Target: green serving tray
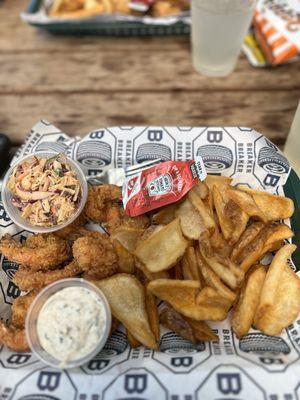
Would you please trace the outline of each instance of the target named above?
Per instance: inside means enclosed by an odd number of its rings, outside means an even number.
[[[289,176],[287,181],[283,188],[285,195],[293,200],[295,208],[294,214],[291,218],[291,226],[294,233],[295,234],[292,240],[297,246],[297,250],[293,253],[292,257],[295,265],[298,271],[300,270],[300,180],[295,171],[292,169]]]
[[[72,35],[82,35],[117,36],[127,37],[134,36],[154,36],[177,35],[189,34],[190,28],[188,24],[182,21],[180,21],[170,25],[158,24],[146,24],[141,22],[127,21],[100,21],[92,18],[90,19],[78,21],[74,20],[65,20],[59,21],[55,20],[46,24],[35,22],[29,22],[29,24],[36,27],[47,31],[53,34]],[[26,12],[28,14],[34,14],[39,10],[42,0],[31,0]]]

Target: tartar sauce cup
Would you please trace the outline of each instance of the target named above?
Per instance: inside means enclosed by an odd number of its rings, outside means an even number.
[[[86,178],[83,171],[77,162],[68,157],[64,154],[66,161],[74,172],[75,172],[82,190],[80,202],[76,211],[66,222],[48,227],[32,225],[30,222],[21,216],[21,211],[12,203],[13,195],[7,186],[9,179],[12,174],[15,167],[20,164],[31,159],[35,156],[43,158],[49,158],[59,154],[55,152],[41,152],[32,153],[17,160],[12,165],[7,172],[4,177],[2,185],[1,193],[4,209],[13,222],[17,225],[28,231],[35,233],[48,233],[60,230],[73,222],[81,213],[86,203],[88,192],[88,187]]]
[[[64,369],[77,367],[84,364],[95,356],[104,347],[109,335],[111,327],[111,320],[112,320],[110,307],[104,293],[93,284],[81,278],[66,278],[53,283],[43,289],[34,300],[28,311],[25,324],[26,332],[26,337],[30,348],[35,355],[44,363],[53,367]],[[71,361],[63,361],[54,357],[44,349],[40,342],[38,331],[38,321],[39,315],[45,303],[54,295],[66,288],[85,288],[94,293],[103,305],[105,317],[105,324],[102,335],[97,344],[89,353],[82,357]],[[87,341],[89,337],[83,338]]]

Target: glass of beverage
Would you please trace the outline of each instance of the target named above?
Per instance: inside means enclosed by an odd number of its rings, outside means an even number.
[[[297,108],[294,118],[288,137],[284,149],[284,153],[289,161],[290,161],[291,165],[300,178],[300,100]]]
[[[207,76],[225,76],[232,72],[234,68],[245,36],[250,26],[256,0],[192,0],[192,34],[191,36],[193,65],[197,71]]]

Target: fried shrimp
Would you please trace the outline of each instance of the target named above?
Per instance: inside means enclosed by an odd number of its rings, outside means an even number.
[[[87,220],[85,213],[83,212],[69,225],[64,228],[57,231],[54,234],[59,237],[63,239],[66,239],[71,240],[69,239],[75,236],[76,238],[76,234],[80,234],[82,230],[84,225],[86,224]]]
[[[13,326],[8,326],[6,325],[2,322],[0,322],[0,344],[6,346],[12,350],[18,352],[26,352],[30,350],[26,339],[25,328],[20,329]]]
[[[73,252],[74,258],[79,266],[84,272],[84,278],[102,279],[112,275],[117,272],[118,268],[117,260],[117,256],[107,235],[97,232],[90,232],[89,234],[76,240],[73,245]]]
[[[28,273],[28,267],[20,266],[13,279],[14,283],[18,286],[20,290],[25,291],[30,291],[36,289],[40,289],[58,280],[68,278],[74,277],[82,272],[82,268],[74,261],[65,266],[64,267],[45,272],[43,271],[39,271],[31,273]]]
[[[118,228],[123,227],[131,228],[144,229],[149,226],[149,218],[145,215],[134,217],[130,217],[126,215],[122,207],[116,205],[112,206],[114,207],[109,208],[107,212],[107,216],[106,227],[109,233],[109,234],[113,234]]]
[[[104,223],[110,235],[121,226],[140,228],[146,228],[149,224],[149,218],[144,215],[132,218],[128,216],[126,216],[121,202],[122,198],[121,188],[117,186],[109,184],[90,187],[85,210],[87,217],[96,222]]]
[[[23,328],[25,325],[25,321],[28,309],[39,291],[36,290],[23,296],[19,296],[18,298],[14,300],[12,307],[12,325],[16,328]]]
[[[30,306],[39,291],[34,291],[26,295],[18,297],[13,303],[12,308],[12,318],[11,323],[8,327],[4,322],[0,322],[0,344],[4,345],[10,348],[11,350],[19,352],[24,352],[29,351],[29,347],[26,339],[25,328],[25,322],[27,313]]]
[[[121,188],[117,186],[109,184],[103,184],[105,185],[94,186],[89,189],[87,201],[85,207],[85,212],[87,217],[95,222],[99,222],[102,223],[107,221],[107,213],[108,209],[114,205],[121,203],[122,197]]]
[[[3,236],[0,242],[0,252],[11,261],[25,265],[33,271],[54,269],[56,266],[61,264],[70,258],[70,249],[66,241],[52,234],[38,234],[29,237],[24,245],[15,241],[9,234]]]

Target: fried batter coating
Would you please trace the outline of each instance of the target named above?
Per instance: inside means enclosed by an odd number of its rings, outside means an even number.
[[[121,202],[122,198],[121,188],[117,186],[109,184],[90,187],[85,210],[87,217],[96,222],[103,223],[105,224],[108,231],[111,235],[118,227],[123,226],[141,228],[146,228],[149,224],[149,218],[144,215],[132,218],[126,215]]]
[[[0,322],[0,344],[6,346],[12,350],[18,352],[26,352],[30,350],[26,338],[25,329],[20,329],[13,326],[13,325],[9,326],[9,327],[2,322]]]
[[[117,205],[114,205],[107,210],[107,221],[106,227],[109,233],[109,234],[113,234],[119,227],[138,228],[144,229],[149,226],[150,222],[149,218],[145,215],[141,215],[136,217],[130,217],[126,215],[122,207]]]
[[[12,319],[11,323],[14,327],[19,329],[24,328],[25,324],[25,321],[28,309],[36,296],[38,292],[37,290],[22,296],[19,296],[18,298],[14,300],[12,307]]]
[[[76,240],[73,245],[73,252],[74,258],[79,266],[81,267],[84,272],[84,278],[102,279],[112,275],[117,272],[118,268],[117,260],[117,256],[114,251],[113,247],[107,235],[97,232],[90,232],[89,234]]]
[[[89,189],[87,201],[85,207],[85,213],[88,218],[96,222],[102,223],[107,221],[107,210],[112,206],[120,203],[122,199],[122,195],[121,188],[117,186],[109,184],[103,184],[105,185],[94,186]]]
[[[80,234],[81,228],[86,224],[87,220],[86,216],[84,212],[82,212],[72,223],[64,228],[57,231],[54,234],[59,237],[63,239],[68,239],[68,240],[72,239],[72,237],[78,233]]]
[[[19,352],[24,352],[29,351],[29,347],[26,339],[25,328],[25,322],[27,313],[30,306],[39,291],[34,291],[30,293],[23,296],[18,297],[13,303],[12,308],[12,318],[11,323],[8,327],[4,322],[0,322],[0,345],[4,345],[10,348],[11,350]]]
[[[14,283],[18,286],[20,290],[25,291],[30,291],[36,289],[40,289],[58,280],[68,278],[74,277],[82,272],[82,268],[74,261],[65,266],[64,267],[45,272],[43,271],[39,271],[31,273],[28,273],[28,267],[20,266],[13,279]]]
[[[52,269],[66,261],[70,258],[70,249],[66,241],[52,234],[38,234],[29,237],[24,245],[15,241],[10,235],[6,234],[2,238],[0,242],[0,252],[11,261],[25,265],[30,267],[31,271],[36,271],[41,270],[45,271]]]

